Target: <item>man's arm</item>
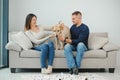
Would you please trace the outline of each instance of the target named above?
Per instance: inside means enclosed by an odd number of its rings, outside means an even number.
[[[85,38],[88,38],[89,34],[89,30],[90,29],[86,28],[84,30],[83,29],[81,33],[80,33],[78,38],[76,39],[72,39],[72,40],[71,44],[75,45],[79,43],[79,42],[83,42],[87,39]]]
[[[64,37],[60,36],[59,39],[64,42],[65,41],[67,43],[74,44],[72,45],[76,44],[75,45],[79,43],[79,42],[83,42],[85,39],[86,41],[86,39],[89,35],[89,28],[88,30],[87,28],[83,30],[79,35],[78,39],[65,39]]]

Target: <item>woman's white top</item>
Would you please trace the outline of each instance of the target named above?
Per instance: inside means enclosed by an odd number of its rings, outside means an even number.
[[[35,32],[31,30],[29,30],[25,32],[26,34],[33,44],[33,46],[37,46],[43,43],[49,39],[50,38],[50,34],[54,34],[52,32],[44,31],[44,28],[40,26],[38,26],[39,30],[39,32]]]

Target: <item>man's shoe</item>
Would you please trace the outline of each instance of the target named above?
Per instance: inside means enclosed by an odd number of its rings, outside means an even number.
[[[73,69],[71,69],[73,68],[69,69],[69,72],[72,76],[73,72]]]
[[[73,68],[73,74],[78,75],[78,68]]]

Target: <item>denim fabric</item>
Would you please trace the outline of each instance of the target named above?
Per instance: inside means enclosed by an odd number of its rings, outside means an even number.
[[[76,47],[70,44],[66,44],[64,48],[64,53],[66,57],[67,64],[69,69],[76,67],[79,68],[81,65],[81,63],[84,53],[87,49],[84,43],[80,42]],[[73,51],[77,51],[76,56],[73,56],[72,50]]]
[[[48,61],[48,65],[52,66],[53,65],[54,55],[55,51],[54,53],[54,46],[53,42],[50,42],[49,40],[48,44],[45,44],[45,43],[33,48],[34,50],[41,51],[40,59],[41,63],[41,68],[46,68],[47,67],[46,64],[47,59]]]

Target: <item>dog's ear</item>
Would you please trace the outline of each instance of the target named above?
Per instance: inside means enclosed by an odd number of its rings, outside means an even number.
[[[64,27],[65,26],[64,23],[62,23],[60,24]]]
[[[62,29],[65,27],[60,25],[60,30],[64,30]]]
[[[60,25],[60,29],[63,30],[64,28],[64,23],[61,23]]]

